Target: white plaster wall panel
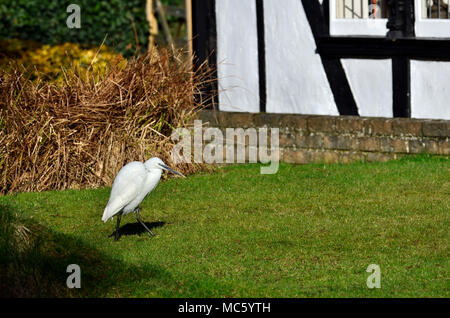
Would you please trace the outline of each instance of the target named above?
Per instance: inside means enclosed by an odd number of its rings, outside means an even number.
[[[450,120],[450,62],[421,61],[411,60],[411,117],[416,118],[441,119]]]
[[[279,0],[264,0],[265,45],[266,49],[266,74],[267,98],[266,111],[274,113],[325,114],[332,115],[338,115],[338,111],[319,55],[315,53],[316,46],[301,0],[283,0],[281,6]]]
[[[351,88],[360,116],[377,117],[393,117],[393,104],[392,81],[392,64],[391,59],[385,59],[381,60],[373,59],[342,59],[341,61]]]
[[[217,53],[217,64],[219,97],[219,110],[224,111],[259,112],[259,77],[257,31],[256,16],[256,1],[230,0],[216,0]]]

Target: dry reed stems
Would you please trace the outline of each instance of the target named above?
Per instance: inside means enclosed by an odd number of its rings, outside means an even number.
[[[11,72],[0,72],[0,193],[9,193],[21,191],[36,191],[94,187],[110,185],[119,169],[128,162],[135,160],[143,161],[152,156],[158,156],[171,165],[170,152],[173,145],[170,136],[173,129],[184,126],[202,106],[195,102],[194,96],[208,76],[205,72],[194,74],[188,69],[188,64],[181,63],[180,56],[173,56],[169,50],[162,50],[129,61],[125,67],[113,62],[107,74],[99,78],[96,74],[80,74],[72,70],[63,70],[66,79],[62,85],[39,80],[31,81],[26,78],[26,71],[17,68]],[[181,164],[176,168],[186,175],[202,168],[197,164]]]

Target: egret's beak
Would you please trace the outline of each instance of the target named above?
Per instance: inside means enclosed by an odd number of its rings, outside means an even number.
[[[182,177],[187,178],[184,175],[172,169],[171,168],[164,164],[160,164],[161,167],[165,170],[169,171]]]

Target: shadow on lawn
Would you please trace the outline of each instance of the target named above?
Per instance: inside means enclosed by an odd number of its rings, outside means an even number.
[[[136,222],[137,223],[129,223],[124,225],[119,228],[119,240],[122,235],[128,236],[131,235],[139,235],[139,236],[145,233],[149,236],[149,234],[146,230],[140,223]],[[144,222],[147,227],[151,230],[164,226],[167,222]],[[115,233],[115,229],[109,236],[110,237],[114,237]]]
[[[133,266],[107,256],[103,253],[91,247],[83,241],[74,237],[56,232],[32,220],[23,218],[22,214],[11,205],[0,204],[0,297],[99,297],[103,296],[112,289],[118,291],[111,296],[120,296],[121,291],[120,287],[130,285],[135,281],[145,280],[149,283],[148,288],[162,284],[167,284],[167,280],[170,280],[170,274],[160,267],[145,263],[142,267]],[[68,264],[76,264],[80,266],[81,272],[81,289],[69,289],[66,285],[66,280],[71,273],[66,272]]]

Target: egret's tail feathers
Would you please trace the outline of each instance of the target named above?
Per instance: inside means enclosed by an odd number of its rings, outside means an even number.
[[[116,214],[111,212],[114,212],[108,207],[110,206],[106,206],[106,207],[103,214],[102,219],[103,222],[106,222],[107,221],[115,215]]]
[[[102,221],[105,222],[112,218],[113,217],[123,209],[123,207],[115,205],[114,202],[111,205],[111,201],[105,208],[102,218]]]
[[[102,219],[103,222],[106,222],[110,217],[108,215],[108,208],[106,207],[103,214]]]

